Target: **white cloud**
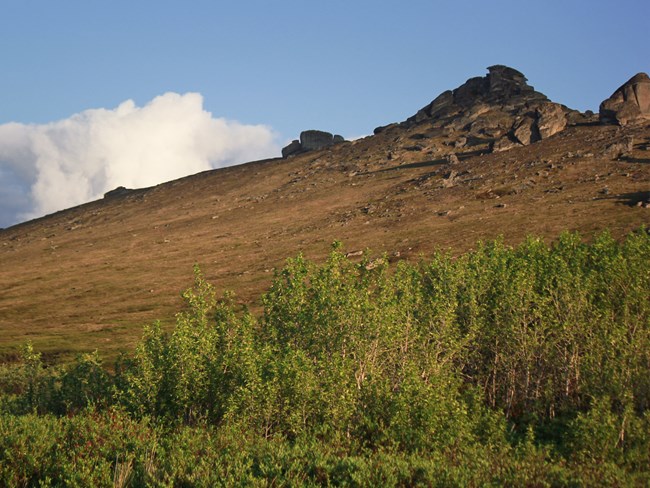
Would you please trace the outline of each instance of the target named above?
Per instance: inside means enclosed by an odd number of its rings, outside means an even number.
[[[259,125],[247,125],[214,117],[203,108],[203,97],[197,93],[178,94],[167,93],[154,99],[142,107],[137,107],[131,99],[112,109],[90,109],[63,120],[41,125],[10,123],[0,125],[0,227],[100,198],[105,192],[118,186],[133,188],[149,186],[206,170],[279,155],[279,149],[271,128]]]

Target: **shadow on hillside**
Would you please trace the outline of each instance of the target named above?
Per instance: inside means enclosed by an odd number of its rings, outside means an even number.
[[[438,159],[434,160],[430,160],[412,163],[399,165],[376,171],[379,172],[383,172],[399,170],[408,169],[414,169],[435,166],[445,164],[449,162],[445,159]]]
[[[640,202],[642,204],[650,201],[650,191],[643,192],[638,192],[628,193],[617,195],[610,198],[616,199],[617,203],[628,206],[633,207],[637,206]]]
[[[577,122],[575,123],[568,126],[570,127],[595,127],[604,125],[598,120],[594,121]]]
[[[403,164],[368,172],[368,174],[375,173],[380,173],[401,170],[412,169],[416,169],[442,165],[446,164],[450,164],[449,160],[445,158],[438,158],[440,159],[429,160],[405,164]],[[490,153],[490,151],[480,150],[473,151],[468,151],[455,153],[459,160],[462,161],[472,157],[485,155]]]
[[[618,161],[633,163],[648,164],[650,164],[650,158],[636,158],[628,156],[622,156],[618,158]]]

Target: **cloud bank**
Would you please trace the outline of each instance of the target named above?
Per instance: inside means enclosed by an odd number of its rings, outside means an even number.
[[[203,97],[197,93],[165,93],[139,108],[131,99],[112,109],[90,109],[63,120],[41,125],[10,123],[0,125],[0,228],[99,198],[107,191],[118,186],[136,188],[149,186],[206,170],[278,155],[280,151],[271,129],[265,126],[249,125],[214,117],[203,108]]]

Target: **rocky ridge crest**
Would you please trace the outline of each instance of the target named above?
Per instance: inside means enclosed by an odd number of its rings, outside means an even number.
[[[487,76],[471,78],[458,88],[444,92],[404,122],[375,129],[375,135],[396,126],[409,128],[418,125],[427,125],[433,128],[456,132],[464,141],[459,147],[473,147],[484,150],[499,151],[518,146],[525,146],[551,136],[561,131],[569,124],[589,119],[589,114],[585,115],[554,102],[528,84],[525,75],[514,69],[500,64],[489,67]]]

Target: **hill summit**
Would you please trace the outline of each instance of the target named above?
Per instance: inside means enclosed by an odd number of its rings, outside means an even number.
[[[426,123],[436,128],[445,128],[452,131],[464,132],[464,140],[458,135],[458,147],[471,147],[485,151],[501,151],[530,144],[551,136],[564,129],[568,123],[575,123],[587,120],[590,116],[569,109],[563,105],[552,102],[543,94],[537,91],[527,83],[527,79],[521,72],[503,65],[489,66],[487,76],[471,78],[458,88],[444,92],[401,124],[392,124],[405,127]],[[375,134],[382,132],[386,127],[375,128]]]

